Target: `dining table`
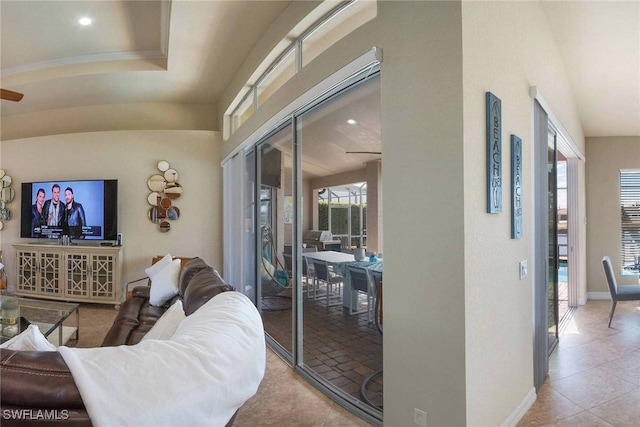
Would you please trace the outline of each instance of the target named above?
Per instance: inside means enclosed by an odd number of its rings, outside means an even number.
[[[332,266],[334,273],[343,277],[343,306],[355,310],[357,309],[357,301],[358,291],[352,290],[350,282],[349,266],[364,268],[370,271],[382,272],[383,268],[383,262],[381,258],[371,262],[368,257],[367,259],[356,261],[354,255],[349,253],[334,251],[320,251],[316,252],[305,252],[301,254],[308,259],[315,259],[325,261]]]

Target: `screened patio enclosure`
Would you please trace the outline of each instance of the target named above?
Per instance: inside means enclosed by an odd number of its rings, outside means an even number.
[[[341,251],[346,252],[352,251],[356,248],[367,248],[366,239],[366,232],[367,186],[366,182],[349,184],[326,188],[318,192],[319,220],[319,229],[328,230],[332,233],[333,238],[341,240]]]

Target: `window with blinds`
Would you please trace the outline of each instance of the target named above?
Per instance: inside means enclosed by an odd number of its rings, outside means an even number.
[[[637,268],[638,256],[640,256],[640,170],[620,170],[620,201],[621,223],[621,259],[623,268],[628,269],[632,269]]]

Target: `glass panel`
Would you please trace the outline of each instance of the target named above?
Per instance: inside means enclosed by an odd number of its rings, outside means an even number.
[[[620,209],[621,231],[621,266],[623,275],[632,274],[640,274],[640,170],[620,170]]]
[[[567,179],[567,162],[562,153],[558,152],[557,171],[556,175],[557,181],[556,187],[557,197],[556,217],[557,225],[557,240],[558,244],[557,248],[558,260],[558,320],[560,323],[569,309],[568,286],[569,281],[568,278],[569,271],[568,264],[568,207],[567,198],[568,194]]]
[[[254,92],[252,89],[247,95],[240,105],[235,110],[232,115],[232,132],[238,129],[242,123],[243,123],[253,114],[254,110],[253,103],[254,105]]]
[[[548,217],[549,221],[548,226],[549,245],[548,250],[548,270],[549,274],[548,279],[548,323],[549,333],[548,348],[550,353],[556,347],[558,338],[558,257],[557,250],[558,246],[557,213],[557,195],[556,172],[557,168],[555,134],[549,134],[548,163]]]
[[[244,290],[245,295],[249,296],[257,307],[257,299],[256,260],[256,235],[255,231],[256,195],[256,154],[255,150],[247,154],[245,161],[245,167],[246,179],[244,182],[244,199],[243,203],[244,209],[244,237],[243,254],[247,261],[243,263],[244,270],[242,273],[245,285]]]
[[[309,269],[302,269],[303,301],[302,343],[303,349],[301,357],[302,368],[307,371],[323,385],[360,408],[381,417],[383,376],[377,375],[365,384],[365,399],[361,398],[360,389],[366,378],[382,368],[382,335],[375,322],[376,282],[373,277],[373,270],[365,270],[370,277],[359,284],[353,280],[347,266],[354,263],[354,257],[348,241],[340,243],[343,252],[327,251],[305,252],[302,257]],[[302,234],[312,230],[328,230],[336,234],[349,236],[353,223],[354,203],[367,203],[354,195],[354,178],[367,186],[368,198],[381,204],[381,194],[380,83],[379,74],[370,72],[371,77],[361,80],[303,113],[297,119],[297,142],[300,150],[302,199],[301,204]],[[369,250],[382,253],[382,214],[367,216],[373,220],[361,227],[380,231],[379,237],[369,242]],[[373,264],[366,262],[359,265],[374,268]],[[360,237],[359,222],[355,236]],[[377,267],[380,273],[383,265],[381,261]]]
[[[331,230],[334,239],[341,241],[342,251],[352,251],[358,248],[366,248],[366,217],[367,189],[366,182],[361,182],[331,187],[318,193],[319,230]]]
[[[274,93],[296,73],[295,54],[295,50],[291,49],[264,77],[257,86],[258,108]]]
[[[259,221],[258,250],[258,275],[261,292],[261,297],[259,307],[262,314],[266,332],[289,354],[293,354],[293,284],[291,266],[291,253],[285,254],[285,247],[291,248],[293,240],[293,226],[291,214],[285,208],[285,202],[290,201],[293,194],[292,167],[292,136],[291,125],[287,125],[266,139],[259,147],[259,180],[258,185],[260,198],[258,216]]]
[[[350,209],[349,205],[343,204],[337,204],[335,205],[330,205],[330,230],[334,238],[338,238],[348,236],[349,232],[350,218]]]
[[[374,1],[355,1],[318,27],[305,37],[302,42],[302,49],[303,67],[309,63],[332,45],[362,25],[375,17],[377,12],[377,3]]]

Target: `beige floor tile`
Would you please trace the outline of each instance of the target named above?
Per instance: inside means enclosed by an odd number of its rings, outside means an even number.
[[[590,412],[596,415],[600,418],[616,426],[624,426],[635,427],[640,426],[640,387],[628,393],[610,401],[604,404],[591,409]]]
[[[557,348],[553,354],[549,361],[549,380],[555,380],[571,376],[581,372],[583,372],[598,366],[592,362],[582,357],[582,354],[571,349]]]
[[[607,363],[613,359],[619,358],[632,351],[637,349],[633,346],[624,344],[619,341],[622,339],[610,336],[568,349],[563,349],[569,356],[575,358],[576,361],[587,363],[593,366],[598,366]]]
[[[557,380],[552,380],[549,385],[555,390],[584,409],[590,409],[603,404],[618,397],[623,395],[638,387],[629,382],[608,374],[607,372],[599,368],[595,368],[585,372]]]
[[[335,403],[300,377],[283,361],[272,351],[267,349],[267,367],[264,378],[255,396],[246,402],[239,411],[233,427],[275,426],[279,427],[368,426],[368,424]]]
[[[598,417],[594,415],[589,412],[582,412],[578,414],[558,421],[549,427],[613,427],[615,426]]]
[[[581,407],[577,405],[556,391],[546,382],[540,389],[537,395],[536,401],[523,418],[518,425],[518,427],[533,426],[545,426],[553,423],[560,419],[574,415],[584,411]]]
[[[640,350],[627,353],[623,356],[621,358],[615,359],[605,364],[600,366],[600,368],[610,375],[615,376],[638,386],[640,386]]]

